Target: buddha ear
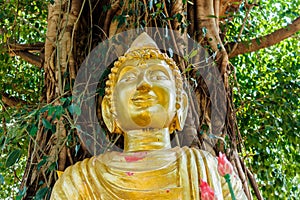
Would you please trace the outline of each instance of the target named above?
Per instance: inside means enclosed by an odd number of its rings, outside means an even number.
[[[109,98],[107,96],[103,96],[105,97],[103,98],[101,107],[102,109],[102,117],[106,126],[111,133],[114,131],[115,127],[114,128],[115,124],[114,121],[113,116],[110,109],[111,105],[111,102],[109,102]]]
[[[186,120],[188,109],[188,97],[185,91],[183,91],[182,94],[181,100],[182,101],[175,103],[180,105],[176,105],[177,110],[173,120],[173,122],[169,128],[170,133],[171,133],[175,130],[177,130],[181,131],[183,128]]]
[[[102,117],[106,126],[110,133],[122,133],[122,132],[118,127],[114,116],[110,108],[111,108],[111,104],[110,99],[106,96],[104,96],[101,107],[102,109]]]

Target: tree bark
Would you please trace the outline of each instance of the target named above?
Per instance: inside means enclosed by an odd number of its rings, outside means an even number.
[[[1,94],[1,99],[4,104],[10,107],[20,107],[27,104],[26,103],[26,102],[22,100],[12,97],[8,97],[10,96],[4,93]]]
[[[44,58],[40,56],[35,55],[26,51],[15,51],[9,55],[14,55],[19,56],[24,60],[31,64],[40,68],[44,65],[43,64]]]
[[[2,48],[7,52],[8,52],[11,57],[15,56],[19,56],[22,59],[33,65],[34,65],[40,68],[42,67],[44,60],[44,56],[43,52],[45,44],[41,42],[33,44],[9,44],[5,47],[3,46]]]

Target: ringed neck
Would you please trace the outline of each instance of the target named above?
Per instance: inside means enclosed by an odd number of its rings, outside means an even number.
[[[158,129],[152,129],[146,128],[148,129],[131,130],[125,133],[124,134],[124,152],[128,152],[147,151],[156,150],[169,149],[171,148],[170,137],[169,129],[168,128]]]

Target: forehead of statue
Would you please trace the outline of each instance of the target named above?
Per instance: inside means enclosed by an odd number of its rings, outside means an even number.
[[[118,70],[117,77],[118,77],[122,76],[124,72],[128,71],[128,69],[146,69],[150,68],[154,70],[163,68],[167,71],[171,72],[172,71],[169,66],[166,62],[165,60],[154,58],[156,59],[151,58],[149,59],[133,59],[127,60],[120,66]]]

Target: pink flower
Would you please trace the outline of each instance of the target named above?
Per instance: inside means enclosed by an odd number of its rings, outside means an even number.
[[[227,174],[232,174],[233,170],[233,167],[231,163],[227,160],[226,155],[221,153],[220,151],[219,153],[219,157],[217,158],[218,160],[218,171],[221,176],[225,176]]]
[[[201,200],[214,200],[215,198],[214,192],[211,188],[207,183],[208,182],[206,182],[202,180],[200,180],[200,186],[201,196]]]
[[[126,163],[127,162],[135,162],[142,159],[146,156],[147,152],[136,152],[138,153],[134,153],[131,155],[125,156]]]

